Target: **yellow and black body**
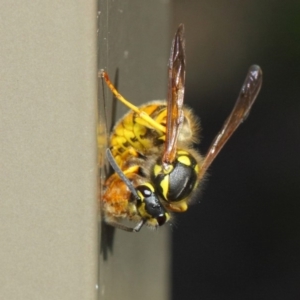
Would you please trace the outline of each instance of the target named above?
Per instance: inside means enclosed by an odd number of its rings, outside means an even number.
[[[129,111],[115,126],[111,135],[109,148],[115,162],[120,170],[109,177],[106,182],[106,190],[102,200],[107,222],[114,225],[120,217],[144,223],[150,227],[162,226],[172,218],[170,212],[184,212],[187,208],[187,204],[198,183],[197,177],[202,157],[193,149],[185,150],[178,149],[176,158],[166,171],[162,166],[166,135],[164,131],[155,128],[133,111]],[[189,149],[197,139],[199,126],[199,122],[189,109],[184,108],[185,116],[182,126],[184,134],[179,134],[177,143]],[[152,119],[165,129],[167,121],[167,106],[165,101],[153,101],[138,108],[140,112],[146,113]],[[119,175],[120,171],[128,178],[140,197],[133,197],[127,185]],[[126,230],[128,229],[121,226],[116,226]]]
[[[194,148],[194,144],[199,142],[199,134],[200,126],[197,118],[190,109],[184,106],[185,72],[185,44],[183,35],[184,27],[180,24],[172,42],[168,73],[168,94],[167,101],[154,101],[137,107],[125,99],[114,87],[105,71],[101,71],[101,76],[117,99],[127,106],[130,110],[115,126],[111,134],[107,154],[107,158],[115,172],[107,178],[105,185],[105,192],[101,199],[103,211],[106,222],[118,228],[132,232],[139,231],[144,224],[152,228],[161,226],[170,220],[172,212],[185,212],[194,193],[202,181],[207,169],[236,129],[247,117],[260,89],[262,81],[262,73],[260,67],[254,65],[250,67],[238,98],[232,111],[212,143],[204,158]],[[123,218],[137,222],[136,227],[127,227],[120,222]]]

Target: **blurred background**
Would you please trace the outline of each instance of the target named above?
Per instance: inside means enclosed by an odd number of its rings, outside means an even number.
[[[186,1],[174,0],[173,33],[180,22],[185,24],[186,34],[187,75],[185,102],[192,107],[201,120],[202,129],[200,151],[204,154],[230,112],[236,99],[250,65],[259,64],[263,71],[263,86],[249,117],[231,138],[209,170],[209,175],[200,195],[187,213],[177,216],[173,227],[172,290],[172,299],[300,299],[300,170],[300,100],[300,1],[246,1],[194,0]]]

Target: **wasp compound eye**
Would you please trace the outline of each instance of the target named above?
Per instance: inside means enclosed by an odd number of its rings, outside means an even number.
[[[139,211],[142,216],[144,215],[152,218],[156,220],[159,226],[163,225],[169,219],[166,212],[165,208],[163,206],[160,202],[157,196],[154,192],[154,190],[153,186],[149,184],[150,185],[142,185],[137,187],[137,190],[141,200],[139,201],[138,206]]]
[[[198,166],[196,160],[188,153],[182,150],[181,153],[173,163],[169,171],[165,173],[161,166],[157,165],[154,168],[153,180],[157,191],[161,197],[165,200],[169,202],[173,202],[180,201],[188,197],[194,189],[197,182]]]

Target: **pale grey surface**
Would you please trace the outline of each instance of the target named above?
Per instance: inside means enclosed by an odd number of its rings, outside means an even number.
[[[96,115],[96,4],[92,1],[11,1],[3,0],[0,5],[0,196],[0,298],[5,300],[20,299],[32,300],[63,299],[96,299],[97,259],[97,241],[96,146],[95,135]]]
[[[171,44],[171,36],[169,32],[169,25],[170,3],[166,1],[142,1],[134,0],[107,1],[99,0],[99,34],[100,38],[99,43],[100,52],[99,61],[99,69],[105,68],[114,82],[117,68],[119,69],[118,84],[119,92],[134,104],[139,104],[156,99],[165,99],[167,90],[167,65],[169,52]],[[169,299],[170,275],[170,261],[171,257],[169,235],[171,230],[167,225],[155,231],[151,231],[147,228],[142,228],[140,233],[128,233],[117,229],[112,239],[103,240],[102,247],[106,252],[106,260],[103,251],[100,257],[100,268],[99,297],[106,300],[125,299]],[[106,98],[108,117],[111,120],[111,112],[112,94],[107,90]],[[117,106],[118,118],[129,110],[118,102]],[[100,96],[100,111],[103,112],[103,100]],[[109,242],[114,243],[110,248]],[[111,230],[105,231],[108,235]]]
[[[98,230],[97,226],[96,143],[95,137],[96,119],[96,3],[85,1],[18,2],[2,1],[0,5],[0,225],[0,299],[73,299],[96,299]],[[99,31],[106,32],[107,43],[103,44],[101,67],[107,67],[113,79],[116,67],[120,67],[119,88],[134,104],[165,97],[166,89],[167,60],[171,39],[168,35],[169,5],[167,1],[137,1],[102,1],[101,5],[109,10],[104,19],[106,26],[101,27]],[[101,299],[167,299],[169,294],[169,266],[170,258],[168,233],[170,229],[166,227],[154,233],[146,229],[137,235],[116,231],[113,248],[107,252],[107,260],[103,261],[101,255],[99,295]],[[121,113],[127,110],[119,105]],[[105,16],[104,10],[97,17]]]

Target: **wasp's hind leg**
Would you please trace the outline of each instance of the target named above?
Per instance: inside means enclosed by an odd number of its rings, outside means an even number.
[[[119,93],[110,80],[108,74],[103,70],[102,69],[100,74],[101,76],[104,80],[111,91],[115,96],[118,100],[119,100],[126,106],[130,109],[137,113],[141,119],[142,118],[145,121],[155,129],[160,131],[166,133],[166,127],[160,124],[151,118],[146,112],[142,111],[136,106],[131,103],[127,100]]]

